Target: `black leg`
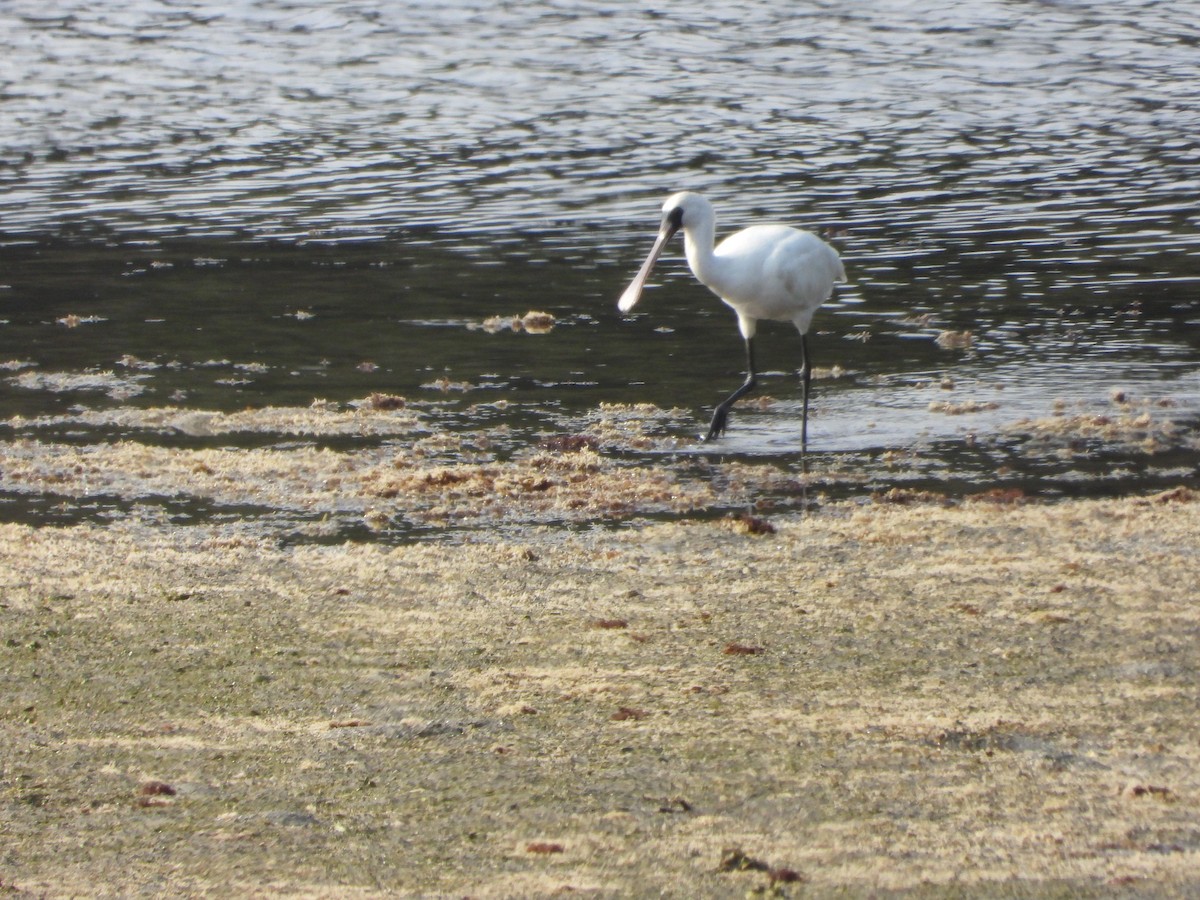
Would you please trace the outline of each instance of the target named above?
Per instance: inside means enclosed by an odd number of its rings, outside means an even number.
[[[802,414],[802,451],[806,450],[807,444],[807,429],[808,409],[811,375],[811,370],[806,339],[806,334],[800,334],[801,342],[801,366],[802,400],[803,407]]]
[[[753,350],[753,338],[747,338],[745,342],[747,361],[747,376],[744,383],[715,409],[705,441],[711,441],[720,435],[725,429],[729,411],[736,402],[756,386],[755,368]]]

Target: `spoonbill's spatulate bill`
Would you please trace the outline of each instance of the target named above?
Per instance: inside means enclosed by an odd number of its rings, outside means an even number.
[[[801,445],[806,448],[809,386],[811,373],[806,337],[814,312],[833,294],[834,284],[847,279],[839,255],[830,245],[811,233],[782,225],[756,225],[734,233],[714,248],[715,216],[711,204],[697,193],[681,192],[670,196],[663,205],[660,231],[645,262],[618,302],[619,311],[628,312],[637,304],[650,273],[669,240],[680,230],[684,231],[686,257],[694,275],[736,313],[746,349],[747,375],[745,382],[715,409],[705,441],[717,438],[725,429],[729,411],[735,402],[756,386],[753,340],[760,319],[792,322],[800,333],[803,406]]]

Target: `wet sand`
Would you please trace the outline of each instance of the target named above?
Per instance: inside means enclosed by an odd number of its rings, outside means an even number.
[[[866,504],[829,504],[803,517],[647,524],[617,530],[531,525],[507,536],[486,528],[455,544],[290,546],[226,526],[177,527],[131,518],[106,528],[0,526],[3,717],[0,883],[13,896],[221,895],[522,897],[548,895],[725,897],[772,891],[788,896],[905,891],[922,896],[1194,896],[1200,889],[1200,742],[1196,721],[1200,502],[1182,488],[1152,497],[1036,504],[1003,494],[951,505],[898,492]]]

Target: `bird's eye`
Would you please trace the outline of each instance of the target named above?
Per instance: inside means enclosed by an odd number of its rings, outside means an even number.
[[[683,211],[683,207],[676,207],[668,214],[667,219],[671,226],[676,229],[682,227]]]

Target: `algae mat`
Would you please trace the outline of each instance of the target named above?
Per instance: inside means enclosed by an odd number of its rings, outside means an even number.
[[[1200,730],[1196,728],[1200,503],[1185,489],[1150,498],[1035,505],[996,503],[831,505],[765,533],[730,522],[656,524],[621,530],[526,529],[518,540],[476,535],[472,542],[388,547],[365,544],[290,547],[216,527],[0,528],[3,754],[0,775],[0,890],[14,896],[634,896],[853,895],[907,891],[926,896],[1190,895],[1200,891]]]

